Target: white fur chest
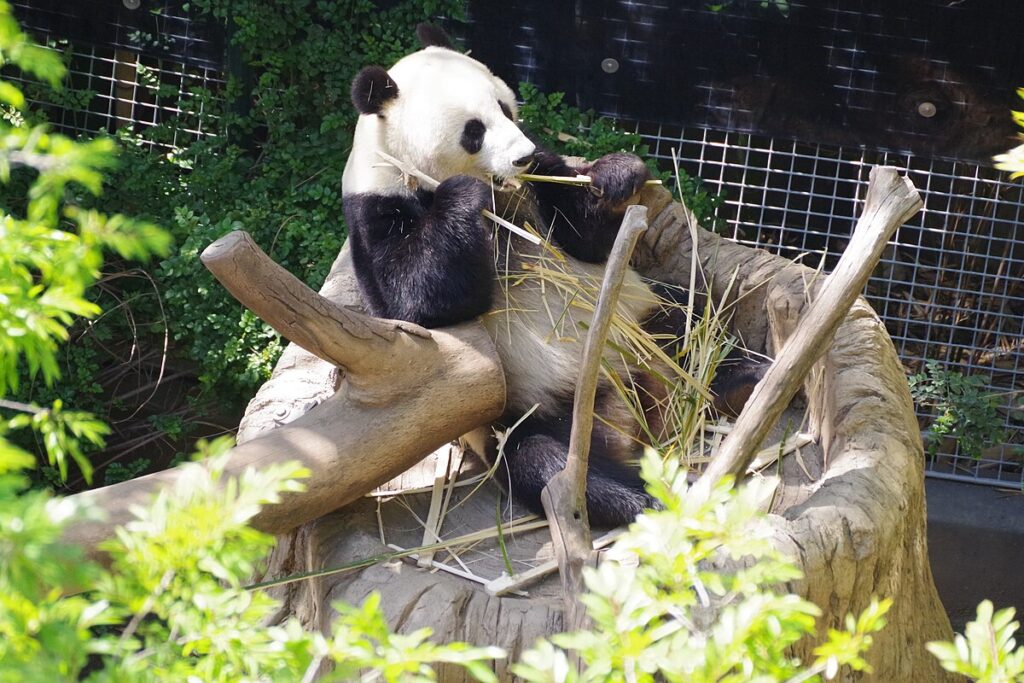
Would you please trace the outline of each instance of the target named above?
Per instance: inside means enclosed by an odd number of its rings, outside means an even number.
[[[499,264],[499,276],[494,289],[494,309],[484,317],[483,323],[494,341],[506,373],[508,400],[506,409],[514,413],[521,413],[538,403],[538,414],[555,414],[564,409],[564,401],[571,398],[575,388],[583,350],[604,273],[604,265],[583,263],[563,254],[540,256],[536,253],[510,251],[505,263]],[[618,321],[609,335],[609,341],[615,343],[621,335],[616,329],[641,321],[658,304],[655,295],[636,273],[629,269],[620,295],[617,313]],[[613,349],[605,348],[605,360],[621,372],[625,369],[621,357]]]

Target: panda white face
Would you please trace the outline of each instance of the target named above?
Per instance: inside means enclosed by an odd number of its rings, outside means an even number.
[[[403,58],[386,73],[391,83],[378,80],[384,77],[382,71],[377,74],[378,82],[366,84],[366,100],[380,99],[363,110],[360,125],[370,118],[376,119],[376,139],[388,154],[411,164],[439,182],[459,173],[484,179],[511,177],[525,170],[532,160],[535,146],[515,124],[517,109],[513,91],[479,62],[450,49],[429,47]],[[387,87],[398,92],[380,97]],[[359,95],[354,88],[354,100]]]

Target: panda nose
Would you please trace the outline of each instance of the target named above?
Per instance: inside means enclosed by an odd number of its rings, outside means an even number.
[[[536,151],[530,154],[513,161],[511,165],[518,167],[525,167],[534,161],[536,155]]]

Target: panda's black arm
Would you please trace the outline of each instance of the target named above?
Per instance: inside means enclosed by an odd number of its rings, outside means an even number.
[[[606,260],[611,250],[625,211],[627,201],[640,190],[651,175],[643,161],[635,155],[623,153],[608,154],[594,162],[575,168],[569,166],[561,156],[542,149],[536,156],[533,172],[541,175],[572,176],[580,174],[589,175],[593,181],[589,187],[537,182],[533,186],[542,217],[550,227],[556,241],[570,255],[584,262],[600,263]]]
[[[354,270],[370,311],[380,317],[405,320],[428,327],[440,327],[469,320],[490,310],[495,275],[490,232],[482,223],[481,208],[486,205],[489,195],[486,185],[467,176],[456,176],[443,182],[434,194],[420,192],[418,196],[391,196],[376,194],[355,194],[344,197],[345,215],[350,234]]]

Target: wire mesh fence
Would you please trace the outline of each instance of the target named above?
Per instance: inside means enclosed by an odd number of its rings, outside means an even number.
[[[1001,150],[1015,132],[1007,114],[1024,65],[1018,32],[1024,23],[1024,4],[1016,0],[990,0],[984,3],[937,0],[784,0],[706,2],[699,0],[578,0],[556,4],[542,0],[505,0],[500,6],[486,0],[469,0],[470,23],[464,30],[473,53],[511,83],[527,80],[543,90],[567,91],[575,104],[615,118],[661,121],[823,143],[916,151],[923,154],[982,160]]]
[[[111,4],[85,0],[79,6],[35,0],[13,3],[17,17],[39,42],[65,54],[69,73],[63,90],[55,93],[30,80],[22,80],[16,73],[5,76],[21,83],[29,101],[47,114],[48,118],[60,131],[71,134],[111,133],[127,125],[137,134],[173,120],[161,136],[147,136],[146,144],[175,149],[216,130],[216,115],[208,106],[209,93],[218,93],[225,84],[220,61],[214,57],[224,48],[219,41],[199,37],[193,23],[169,10],[172,3],[164,2],[156,14],[154,8],[111,11]]]

